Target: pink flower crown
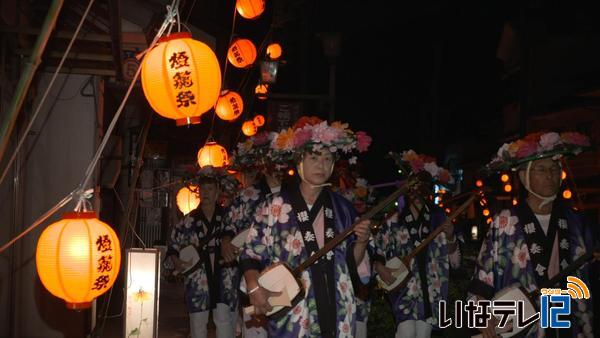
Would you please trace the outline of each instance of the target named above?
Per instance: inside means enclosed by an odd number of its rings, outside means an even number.
[[[539,132],[529,134],[523,138],[512,142],[503,144],[491,162],[486,165],[486,169],[492,172],[502,170],[515,169],[520,165],[527,162],[548,157],[559,158],[565,155],[576,155],[590,147],[590,140],[586,135],[575,132],[567,132],[559,133],[553,132],[543,133]]]
[[[248,138],[246,141],[238,143],[232,155],[229,167],[236,170],[246,170],[250,169],[265,170],[279,170],[289,167],[284,155],[271,148],[271,143],[278,133],[265,131]]]
[[[333,153],[340,153],[348,154],[355,150],[361,153],[366,151],[371,143],[372,138],[362,131],[354,132],[348,128],[348,124],[336,121],[329,125],[327,121],[323,121],[316,117],[302,117],[297,121],[293,127],[280,131],[275,137],[271,143],[271,148],[282,157],[286,157],[292,159],[294,154],[306,151],[313,152],[319,152],[323,150],[327,150]]]
[[[390,152],[388,157],[392,158],[400,169],[403,176],[407,177],[410,175],[415,174],[421,171],[425,171],[429,173],[434,181],[434,183],[438,183],[447,186],[455,185],[454,179],[450,174],[448,170],[442,167],[438,166],[434,157],[416,153],[414,150],[408,150],[400,153]]]

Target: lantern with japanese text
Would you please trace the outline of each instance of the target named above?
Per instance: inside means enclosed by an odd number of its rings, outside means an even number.
[[[282,48],[280,44],[276,43],[270,43],[272,44],[268,45],[266,53],[268,57],[272,60],[276,60],[280,58],[282,54]]]
[[[119,273],[121,260],[120,241],[111,226],[99,220],[94,212],[72,212],[64,214],[62,220],[52,224],[43,231],[38,241],[36,255],[36,263],[38,274],[42,283],[49,292],[65,301],[67,308],[77,310],[89,308],[93,300],[110,289],[114,283]]]
[[[258,98],[263,100],[267,98],[268,96],[268,84],[260,84],[256,86],[255,90],[255,94],[256,94]]]
[[[182,125],[200,123],[201,115],[213,107],[219,96],[221,84],[221,74],[218,61],[214,53],[209,46],[199,41],[191,39],[191,34],[185,32],[180,32],[161,38],[155,48],[148,52],[142,63],[142,85],[146,98],[154,110],[161,116],[175,120],[178,125]]]
[[[215,109],[217,116],[223,120],[228,121],[232,121],[238,118],[242,114],[243,110],[243,102],[242,98],[238,93],[231,91],[223,91],[216,104]]]
[[[260,127],[264,125],[265,124],[265,120],[264,116],[259,114],[260,115],[256,115],[253,119],[254,124],[258,127]]]
[[[249,19],[253,19],[257,18],[264,12],[265,6],[265,0],[236,0],[236,9],[239,14],[244,18]]]
[[[256,48],[251,40],[245,39],[238,39],[233,41],[229,48],[228,52],[227,57],[230,63],[234,66],[238,68],[243,68],[251,66],[255,62],[257,54]]]
[[[199,193],[199,187],[192,185],[181,188],[178,192],[176,196],[177,205],[179,210],[185,215],[186,215],[199,206],[201,200]]]
[[[198,160],[198,163],[201,168],[205,166],[210,165],[214,167],[223,167],[227,166],[228,162],[228,155],[226,149],[213,141],[208,141],[205,146],[200,149],[197,156]]]
[[[248,120],[250,121],[245,121],[242,126],[242,131],[244,135],[248,136],[252,136],[256,134],[257,132],[257,127],[252,120]]]

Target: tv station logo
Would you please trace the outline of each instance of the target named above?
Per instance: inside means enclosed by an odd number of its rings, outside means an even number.
[[[572,276],[567,276],[567,289],[553,288],[542,288],[539,293],[540,300],[538,313],[536,305],[530,303],[528,295],[521,292],[522,297],[511,297],[514,299],[507,299],[508,297],[496,297],[492,300],[469,300],[463,304],[463,301],[456,301],[454,318],[447,318],[447,306],[445,301],[440,301],[439,308],[439,328],[445,328],[453,325],[458,328],[465,327],[479,329],[486,328],[489,320],[494,316],[498,319],[497,331],[505,331],[513,326],[513,321],[518,329],[523,329],[539,320],[541,328],[571,328],[570,320],[561,319],[562,316],[567,316],[571,314],[571,299],[590,299],[590,291],[586,284],[579,278]],[[518,292],[507,292],[503,295],[519,295]]]

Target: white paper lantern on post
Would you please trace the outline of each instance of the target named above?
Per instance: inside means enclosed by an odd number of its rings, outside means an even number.
[[[158,303],[160,287],[160,253],[158,249],[148,249],[132,248],[126,250],[125,300],[124,337],[134,336],[137,338],[154,338],[158,337],[158,324],[159,312]]]

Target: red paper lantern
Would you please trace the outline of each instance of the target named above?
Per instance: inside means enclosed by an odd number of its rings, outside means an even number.
[[[226,149],[213,141],[208,141],[205,146],[200,149],[197,156],[198,160],[198,163],[201,168],[205,166],[210,165],[214,167],[223,167],[227,166],[228,162],[228,155]]]
[[[215,111],[218,117],[226,121],[232,121],[238,118],[242,114],[243,110],[243,102],[242,98],[238,93],[231,91],[225,91],[219,98],[216,104]]]
[[[273,60],[276,60],[280,58],[282,54],[282,46],[277,43],[273,43],[269,45],[268,45],[266,53],[269,58]]]
[[[93,212],[71,212],[63,215],[62,220],[52,224],[43,231],[37,243],[36,258],[36,263],[38,274],[42,283],[49,292],[65,301],[67,308],[77,310],[89,308],[93,300],[103,294],[111,288],[117,278],[120,268],[121,256],[119,239],[111,226],[99,220]]]
[[[247,19],[253,19],[257,18],[264,12],[265,6],[265,0],[236,0],[236,9],[239,14],[243,17]]]
[[[256,48],[251,40],[245,39],[238,39],[233,41],[228,51],[227,57],[230,63],[234,66],[238,68],[243,68],[251,66],[255,62],[257,54]]]
[[[254,124],[258,127],[260,127],[264,125],[265,124],[265,120],[264,116],[259,114],[260,115],[256,115],[253,119]]]
[[[152,108],[161,116],[176,120],[177,125],[200,123],[201,115],[213,107],[219,96],[221,81],[221,75],[219,63],[213,51],[205,44],[191,38],[191,34],[185,33],[176,33],[160,39],[158,44],[151,50],[147,54],[142,61],[141,80],[144,93]]]
[[[257,127],[252,120],[248,121],[245,121],[242,126],[242,132],[247,136],[252,136],[256,134],[257,132]]]

